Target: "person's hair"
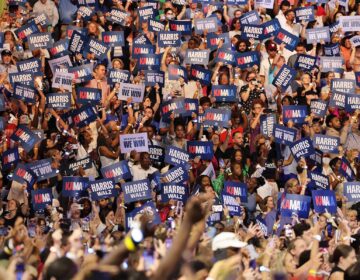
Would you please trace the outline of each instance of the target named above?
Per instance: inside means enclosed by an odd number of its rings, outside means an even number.
[[[97,142],[97,146],[98,148],[102,146],[108,146],[106,139],[104,135],[104,134],[99,133],[98,135]]]
[[[290,7],[291,5],[289,1],[287,0],[283,0],[285,1],[282,1],[280,5],[280,9],[282,9],[282,7],[287,6],[285,7]]]
[[[94,71],[98,70],[102,65],[105,69],[106,71],[106,65],[101,63],[99,65],[98,63],[95,67]]]
[[[59,280],[64,280],[71,279],[76,275],[77,271],[77,265],[70,259],[66,257],[61,257],[51,262],[47,269],[43,279],[46,280],[54,279]]]
[[[287,247],[288,253],[292,254],[291,253],[291,250],[295,249],[296,240],[297,241],[303,239],[300,237],[296,237],[296,238],[290,241]]]
[[[205,263],[199,260],[192,260],[194,261],[190,261],[189,264],[190,269],[195,273],[203,269],[208,269]]]
[[[140,155],[140,161],[143,161],[145,156],[150,154],[147,152],[141,152]]]
[[[300,223],[298,223],[293,226],[293,229],[296,237],[301,237],[305,231],[309,230],[311,227],[308,223],[304,222]]]
[[[289,13],[293,12],[294,14],[294,10],[292,9],[288,9],[290,10],[285,11],[284,16],[286,17]]]
[[[311,252],[311,250],[306,250],[304,251],[300,254],[299,259],[298,267],[300,267],[310,260]]]
[[[357,262],[351,265],[346,271],[344,276],[344,280],[356,280],[360,279],[360,263],[358,260]]]
[[[233,18],[233,19],[230,26],[230,30],[234,30],[235,28],[235,24],[236,22],[240,22],[240,19],[238,18]]]
[[[330,166],[333,171],[335,167],[335,166],[339,160],[340,161],[342,160],[338,157],[336,157],[334,158],[329,162],[329,166]]]
[[[253,111],[255,107],[255,105],[258,105],[256,104],[263,106],[261,107],[265,107],[265,103],[260,99],[255,99],[252,104],[252,106],[251,107]]]
[[[297,48],[298,47],[302,47],[306,48],[306,44],[303,42],[299,41],[296,47]]]
[[[211,105],[211,101],[209,97],[205,96],[201,97],[199,101],[200,105],[201,106],[202,106],[206,103],[210,103]]]
[[[345,258],[349,256],[350,253],[354,250],[351,246],[343,244],[339,244],[335,249],[333,253],[330,257],[329,260],[330,262],[335,264],[336,266],[339,262],[341,257]]]
[[[294,105],[295,104],[294,99],[290,96],[286,95],[288,96],[284,96],[282,99],[281,103],[283,104],[284,99],[285,100],[289,100],[287,101],[291,104],[289,105]]]
[[[267,196],[261,201],[263,202],[259,205],[261,208],[263,212],[264,210],[264,213],[267,209],[267,204],[269,199],[273,197],[271,196]]]
[[[294,182],[298,182],[299,181],[295,178],[290,178],[292,179],[287,180],[284,187],[286,192],[288,189],[288,188],[292,187],[292,186]]]
[[[326,126],[329,127],[330,127],[330,124],[333,119],[337,117],[333,114],[331,114],[327,116],[326,119]]]
[[[102,223],[105,224],[106,224],[106,218],[108,214],[112,211],[114,212],[115,211],[111,208],[103,208],[105,209],[101,209],[103,210],[99,212],[99,217]]]

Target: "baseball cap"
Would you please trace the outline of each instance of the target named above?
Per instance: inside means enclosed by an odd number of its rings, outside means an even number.
[[[223,232],[215,236],[212,242],[212,250],[215,251],[220,249],[233,248],[242,248],[248,245],[247,244],[247,243],[239,240],[237,235],[235,233],[231,232]]]
[[[266,48],[266,50],[271,51],[277,51],[277,47],[276,43],[273,43],[275,42],[269,40],[269,42],[268,40],[265,44]]]
[[[2,56],[6,55],[10,55],[11,57],[12,53],[10,50],[6,49],[4,49],[1,53]]]

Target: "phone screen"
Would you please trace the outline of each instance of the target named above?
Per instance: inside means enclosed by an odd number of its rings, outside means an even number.
[[[144,252],[143,255],[144,260],[145,270],[149,270],[154,264],[154,258],[153,254],[148,252]]]

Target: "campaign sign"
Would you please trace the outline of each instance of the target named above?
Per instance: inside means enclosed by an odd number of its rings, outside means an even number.
[[[108,17],[106,18],[110,21],[115,23],[119,23],[120,25],[124,25],[126,24],[126,20],[129,15],[128,13],[119,9],[113,9],[115,8],[111,9]]]
[[[121,134],[120,137],[120,149],[122,154],[127,153],[133,151],[131,150],[135,150],[138,152],[148,152],[148,138],[147,133],[137,133],[135,134]]]
[[[313,21],[315,20],[314,13],[314,6],[311,6],[307,7],[303,7],[295,9],[295,12],[296,22],[301,23],[302,21],[309,22]]]
[[[137,9],[138,11],[139,17],[141,22],[146,22],[151,18],[155,18],[158,14],[158,10],[155,10],[153,7],[149,6],[145,6]]]
[[[38,14],[32,19],[37,25],[46,26],[51,25],[50,21],[46,14],[44,13],[40,13],[42,14]]]
[[[1,157],[2,167],[2,168],[4,171],[10,169],[12,165],[16,165],[19,160],[19,154],[17,146],[16,148],[10,149],[3,152]]]
[[[276,35],[277,33],[281,28],[279,21],[275,18],[262,24],[262,25],[264,28],[263,35],[263,39],[266,39]]]
[[[313,190],[312,192],[312,196],[314,208],[314,211],[319,214],[327,212],[334,214],[337,212],[337,205],[336,201],[335,192],[331,190]]]
[[[146,55],[139,55],[137,61],[137,65],[139,69],[140,70],[160,70],[161,60],[161,56],[158,54],[150,54]]]
[[[290,105],[288,106],[283,106],[283,119],[284,123],[286,123],[290,120],[294,122],[295,123],[305,123],[305,118],[306,118],[308,113],[307,110],[307,106],[305,105],[300,106],[296,105]]]
[[[64,72],[70,72],[70,69],[67,68],[72,67],[72,63],[70,58],[68,54],[64,56],[52,59],[48,61],[50,68],[53,74],[55,73],[58,68],[67,70]]]
[[[59,109],[57,110],[63,109],[67,109],[71,107],[71,93],[69,92],[65,93],[59,92],[57,93],[51,93],[46,95],[46,103],[48,108]]]
[[[188,141],[187,146],[187,150],[190,156],[190,158],[195,158],[196,156],[200,156],[202,160],[211,160],[213,157],[213,152],[214,154],[213,147],[213,143],[210,141]]]
[[[26,164],[26,167],[34,172],[37,178],[38,182],[57,176],[58,172],[58,170],[52,168],[51,164],[53,159],[49,158],[48,159],[44,159],[29,163]]]
[[[154,32],[159,32],[165,30],[165,24],[161,22],[150,18],[148,21],[148,27],[149,31]]]
[[[154,86],[157,84],[161,87],[165,86],[164,85],[165,77],[165,73],[162,71],[156,71],[148,70],[146,71],[145,72],[145,85],[148,86]]]
[[[293,80],[294,80],[297,73],[294,69],[285,64],[284,64],[275,77],[272,84],[277,87],[280,86],[283,90],[284,91],[289,87],[292,81]]]
[[[318,43],[322,41],[326,42],[330,42],[330,34],[329,27],[327,26],[325,27],[319,27],[310,29],[306,29],[306,34],[307,42],[310,43]]]
[[[357,109],[360,109],[360,95],[358,94],[347,94],[346,96],[346,100],[345,109],[348,113],[349,112],[353,111]]]
[[[108,83],[112,84],[119,83],[128,83],[130,80],[130,73],[128,70],[124,70],[110,69],[108,73]]]
[[[73,110],[71,114],[73,122],[76,127],[83,127],[95,121],[97,118],[98,117],[97,112],[94,107],[90,106],[82,106],[81,108]]]
[[[311,70],[315,67],[316,63],[316,57],[308,55],[300,54],[299,56],[298,54],[294,67],[296,69],[302,69],[306,71],[310,71]]]
[[[243,70],[247,68],[251,67],[255,65],[260,65],[260,56],[258,52],[254,51],[249,51],[251,52],[240,53],[236,53],[236,66]]]
[[[93,53],[97,59],[102,59],[106,58],[106,56],[109,50],[109,46],[106,44],[98,40],[91,38],[90,38],[84,48],[84,52],[89,53]]]
[[[283,144],[288,145],[292,144],[295,140],[296,139],[297,131],[296,129],[286,127],[281,125],[275,124],[274,127],[274,134],[275,142],[279,144]]]
[[[132,49],[132,57],[134,58],[138,58],[139,54],[140,55],[154,54],[155,52],[155,46],[151,45],[145,45],[133,44]]]
[[[87,38],[86,35],[81,33],[77,31],[73,31],[72,35],[69,42],[68,49],[71,52],[75,54],[79,53],[83,53],[82,52],[87,42]]]
[[[126,232],[127,232],[134,227],[134,224],[135,216],[145,214],[145,213],[151,217],[152,217],[152,219],[151,223],[156,225],[161,224],[161,220],[159,215],[157,211],[155,203],[152,201],[148,201],[145,203],[140,207],[135,208],[135,209],[130,212],[126,212],[126,217],[125,221],[126,227]]]
[[[86,157],[77,161],[73,161],[68,163],[69,164],[65,167],[65,171],[67,175],[72,175],[81,167],[85,170],[91,168],[93,163],[90,157]]]
[[[286,194],[285,198],[281,201],[280,210],[281,216],[284,217],[291,217],[294,213],[298,215],[299,218],[302,218],[307,219],[309,215],[310,208],[311,202],[311,197],[302,195],[292,194]]]
[[[30,59],[22,61],[18,61],[16,64],[18,72],[35,72],[33,73],[40,72],[41,70],[41,60],[38,58],[34,58]]]
[[[355,202],[359,201],[360,197],[360,182],[344,182],[344,196],[346,196],[348,202]]]
[[[230,215],[240,216],[241,214],[240,199],[236,199],[236,197],[232,195],[225,192],[222,192],[222,199],[223,205],[227,207]]]
[[[327,109],[328,103],[325,101],[319,99],[317,100],[311,100],[310,106],[311,112],[312,113],[316,116],[321,118],[324,117],[327,111]]]
[[[347,94],[343,93],[336,92],[332,94],[331,95],[329,103],[329,106],[332,107],[338,107],[345,108],[346,104],[346,98]]]
[[[66,29],[66,34],[68,39],[71,39],[73,32],[77,31],[78,32],[84,35],[87,35],[87,29],[71,25],[68,25]]]
[[[125,45],[124,32],[125,31],[109,31],[107,32],[103,32],[101,33],[102,39],[103,42],[111,47],[119,46],[123,46]]]
[[[237,87],[234,85],[213,85],[211,91],[212,96],[214,96],[217,103],[218,102],[235,102],[238,100],[237,93]]]
[[[184,98],[175,98],[177,99],[172,99],[168,101],[162,103],[161,108],[161,113],[163,121],[168,122],[169,122],[169,118],[173,111],[176,114],[185,113],[185,111]]]
[[[343,16],[339,17],[339,23],[341,27],[343,32],[347,32],[360,31],[360,16]]]
[[[268,9],[272,9],[274,4],[274,0],[257,0],[255,1],[255,5],[256,9],[258,7],[262,7]]]
[[[330,153],[338,153],[338,148],[340,145],[340,141],[339,137],[336,137],[319,134],[315,134],[314,137],[313,143],[315,147],[319,149],[323,152]]]
[[[315,164],[313,165],[317,165],[321,167],[322,167],[322,164],[323,152],[317,149],[315,149],[315,153],[309,156],[310,161],[311,161]]]
[[[181,32],[182,35],[191,35],[192,33],[192,21],[190,20],[170,20],[169,23],[170,30],[173,31]]]
[[[28,36],[28,41],[29,49],[31,50],[42,49],[46,49],[51,48],[53,44],[53,40],[50,32],[45,32],[47,33],[35,33]]]
[[[186,98],[185,97],[184,102],[185,113],[182,114],[183,118],[185,116],[189,116],[189,118],[192,114],[193,113],[197,114],[198,112],[199,104],[199,100],[197,99],[190,98]]]
[[[339,29],[341,26],[340,27],[340,22],[338,21],[335,22],[329,25],[330,30],[331,34],[336,33]]]
[[[161,186],[162,183],[160,179],[161,175],[162,174],[158,171],[156,171],[153,173],[148,175],[148,177],[147,177],[150,183],[151,189],[157,192],[160,192]]]
[[[152,194],[150,185],[149,180],[145,179],[146,180],[133,181],[128,183],[122,184],[121,188],[124,194],[124,199],[125,203],[129,203],[137,201],[150,200],[152,199]]]
[[[81,104],[85,104],[89,103],[94,104],[99,104],[101,100],[101,93],[102,95],[101,89],[96,88],[82,87],[78,87],[80,88],[76,88],[77,103]]]
[[[72,197],[77,198],[87,196],[87,190],[88,186],[89,178],[85,177],[79,177],[73,176],[69,177],[65,176],[64,178],[63,176],[62,192],[61,192],[64,197]]]
[[[86,21],[90,20],[90,19],[93,14],[93,10],[89,7],[85,6],[80,6],[82,7],[79,7],[77,11],[78,15],[79,15]]]
[[[206,42],[207,42],[206,47],[212,51],[218,48],[219,44],[222,39],[223,42],[223,47],[231,44],[230,43],[229,33],[220,33],[222,34],[209,33],[208,35],[207,33]]]
[[[323,46],[324,48],[324,52],[325,56],[340,56],[340,45],[337,43],[333,44],[328,44]]]
[[[342,57],[333,57],[321,56],[320,59],[320,64],[322,71],[323,72],[327,72],[331,71],[343,73],[343,67],[344,61]]]
[[[342,157],[342,160],[339,172],[345,177],[347,181],[351,181],[355,180],[355,174],[350,164],[346,158],[344,157]]]
[[[275,40],[274,38],[275,43],[279,44],[279,45],[283,43],[285,44],[285,48],[289,50],[290,51],[294,51],[294,50],[297,45],[299,41],[299,37],[292,34],[282,28],[280,28],[278,32],[275,36]]]
[[[143,34],[139,34],[134,40],[133,38],[133,44],[152,44],[150,40]]]
[[[196,65],[192,65],[191,68],[190,72],[191,74],[191,78],[200,82],[201,84],[206,85],[210,85],[211,81],[212,71]]]
[[[215,62],[222,62],[225,64],[235,65],[236,63],[236,57],[234,52],[230,50],[222,48],[217,51],[217,55],[215,59]]]
[[[29,86],[33,86],[34,84],[34,74],[31,72],[27,72],[23,73],[10,73],[8,74],[10,82],[14,88],[15,84],[16,83],[17,83]]]
[[[229,125],[229,121],[231,118],[231,112],[230,110],[222,109],[214,109],[210,108],[205,111],[205,116],[204,125],[219,127],[228,127]]]
[[[194,19],[194,23],[195,31],[196,34],[203,34],[205,30],[209,33],[213,32],[217,32],[218,28],[217,19],[217,17],[206,17],[208,18],[198,19]]]
[[[187,49],[186,51],[184,64],[190,64],[207,65],[209,62],[210,50],[197,50]]]
[[[12,134],[11,139],[12,140],[16,142],[19,142],[26,152],[30,152],[32,150],[36,143],[40,142],[40,138],[34,133],[28,127],[24,125],[19,125],[14,133]]]
[[[169,65],[168,68],[168,79],[171,80],[178,80],[181,78],[183,78],[185,81],[186,83],[188,80],[187,71],[184,67],[176,65]]]
[[[59,57],[61,56],[70,54],[69,50],[68,52],[69,44],[69,39],[65,38],[65,39],[60,40],[54,43],[52,47],[48,50],[52,57]]]
[[[56,71],[53,77],[52,87],[54,88],[58,88],[58,89],[62,88],[68,91],[72,91],[72,82],[74,75],[73,73],[68,73],[60,71]]]
[[[260,120],[260,133],[264,135],[270,137],[273,135],[274,131],[274,127],[276,123],[276,115],[274,114],[268,114],[264,115],[261,115]]]
[[[15,85],[13,97],[19,100],[21,100],[25,102],[26,103],[34,104],[36,101],[36,93],[34,88],[19,84],[16,83]]]
[[[149,145],[149,155],[151,160],[155,162],[162,163],[164,162],[165,156],[165,149],[163,147],[156,145]]]
[[[351,94],[355,93],[355,81],[351,79],[345,79],[335,78],[331,80],[331,92],[334,93],[351,93]]]
[[[117,162],[115,163],[101,168],[101,173],[104,178],[111,179],[115,182],[119,182],[122,179],[126,180],[131,178],[132,176],[130,170],[128,166],[127,161],[123,160],[124,161]]]
[[[360,72],[355,72],[355,78],[356,84],[359,88],[360,86]]]
[[[12,180],[17,182],[21,184],[26,184],[28,188],[31,188],[36,181],[36,174],[23,164],[19,163],[16,167],[13,174]]]
[[[307,137],[299,140],[290,144],[289,146],[292,153],[296,161],[299,161],[301,157],[305,157],[304,158],[314,153],[315,152],[314,149],[312,142],[312,140],[308,137]]]
[[[36,23],[34,22],[30,22],[26,24],[15,30],[15,33],[18,38],[25,42],[27,41],[29,36],[36,33],[40,33],[40,31]]]
[[[182,183],[189,180],[189,175],[185,165],[179,165],[172,168],[167,172],[163,174],[161,174],[161,179],[166,183],[176,183],[174,184]]]
[[[324,175],[323,174],[312,171],[309,171],[308,173],[308,177],[309,177],[311,181],[308,183],[308,187],[312,189],[320,189],[325,190],[330,189],[330,186],[329,177]]]
[[[162,202],[167,202],[170,200],[182,201],[184,203],[186,202],[187,196],[187,187],[183,185],[179,184],[169,183],[163,183],[161,187],[161,191],[160,193]]]
[[[74,78],[76,82],[76,83],[80,83],[84,82],[89,81],[93,78],[93,64],[91,63],[87,64],[86,64],[79,66],[70,68],[69,71],[69,73],[73,73],[74,74]]]
[[[358,35],[353,37],[350,39],[350,40],[353,46],[356,47],[360,46],[360,36]]]
[[[244,39],[250,39],[252,38],[256,40],[260,40],[264,39],[262,37],[264,31],[264,27],[260,25],[251,24],[242,24],[241,27],[241,38]]]
[[[158,39],[157,37],[158,42],[158,46],[161,48],[170,47],[177,47],[181,46],[181,34],[180,32],[166,31],[160,31],[158,34]]]
[[[33,190],[31,191],[32,201],[32,205],[35,211],[36,210],[43,210],[45,209],[47,205],[51,205],[52,203],[52,189],[50,188],[45,188],[47,189],[43,189]]]
[[[261,24],[260,16],[259,15],[257,11],[251,11],[242,15],[240,18],[241,25],[246,24],[244,25],[249,24],[257,25]]]
[[[96,201],[107,198],[112,197],[116,197],[118,192],[115,188],[115,185],[112,179],[101,179],[103,180],[89,181],[89,189],[91,189],[91,199],[92,201]]]
[[[188,162],[190,158],[190,155],[185,150],[178,148],[174,146],[167,146],[165,150],[165,162],[169,164],[177,166],[180,165],[186,165]]]
[[[143,84],[120,83],[120,86],[118,94],[118,99],[126,101],[128,98],[132,97],[133,102],[138,103],[142,102],[144,97],[144,93],[145,87]]]
[[[248,197],[247,186],[245,183],[229,181],[225,181],[224,183],[223,194],[231,195],[232,196],[236,198],[239,198],[241,202],[245,202],[245,204],[248,200],[247,195]]]

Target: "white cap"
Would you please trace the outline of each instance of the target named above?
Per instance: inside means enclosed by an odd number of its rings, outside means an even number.
[[[231,232],[223,232],[215,236],[212,242],[212,250],[215,251],[220,249],[233,248],[242,248],[248,245],[246,244],[248,243],[240,241],[238,237],[235,233]]]

